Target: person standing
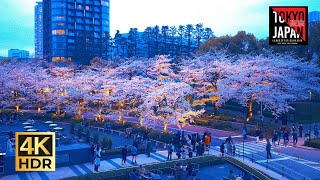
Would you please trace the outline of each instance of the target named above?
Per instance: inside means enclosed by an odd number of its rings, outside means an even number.
[[[96,150],[96,156],[97,154],[100,158],[101,157],[101,153],[102,149],[98,146],[100,145],[97,145]]]
[[[232,146],[231,142],[228,142],[227,145],[227,154],[232,155]]]
[[[196,138],[196,134],[192,134],[191,142],[192,148],[193,149],[195,149]]]
[[[170,160],[168,159],[172,160],[172,153],[174,148],[172,144],[170,142],[167,147],[168,152],[168,156],[167,159]]]
[[[275,129],[274,131],[272,141],[272,145],[275,146],[277,141],[278,141],[278,135]]]
[[[150,140],[149,142],[148,140],[146,148],[147,156],[150,157],[151,149],[152,149],[151,144]]]
[[[233,143],[232,150],[232,155],[235,156],[236,154],[236,147]]]
[[[125,145],[122,149],[121,153],[122,155],[122,162],[120,163],[125,164],[126,164],[127,153],[128,149],[127,151],[127,145]]]
[[[225,145],[224,144],[226,143],[223,142],[220,146],[220,150],[222,158],[224,155],[225,149]]]
[[[303,125],[300,123],[298,130],[299,130],[299,137],[302,138],[303,130]]]
[[[268,138],[267,140],[266,148],[267,154],[267,159],[269,159],[270,158],[271,160],[271,144]]]
[[[131,147],[132,160],[132,164],[137,163],[136,158],[137,160],[137,148],[134,146]]]
[[[96,153],[95,152],[95,148],[96,148],[94,144],[92,144],[90,149],[91,157],[92,165],[94,162]]]
[[[245,123],[243,127],[242,134],[244,139],[247,139],[247,128]]]
[[[98,155],[96,155],[96,157],[94,161],[94,169],[97,173],[98,171],[98,169],[100,165],[100,156]]]
[[[200,142],[196,144],[196,157],[200,156],[201,152],[201,144],[200,143],[202,142]]]
[[[211,137],[209,133],[207,136],[206,134],[205,140],[205,144],[206,148],[208,148],[211,142]]]
[[[293,146],[297,146],[296,145],[298,141],[298,136],[296,131],[294,131],[293,134]]]

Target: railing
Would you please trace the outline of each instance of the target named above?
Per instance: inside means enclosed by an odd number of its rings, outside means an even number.
[[[307,177],[289,168],[285,167],[285,166],[273,161],[274,162],[271,162],[263,156],[256,154],[253,153],[249,154],[243,154],[242,150],[240,149],[239,148],[236,152],[236,155],[241,156],[243,156],[253,162],[257,163],[257,161],[254,159],[264,160],[267,162],[265,163],[258,163],[259,164],[266,167],[266,169],[269,169],[278,173],[284,177],[288,177],[286,178],[301,180],[301,179],[306,180],[310,180]]]

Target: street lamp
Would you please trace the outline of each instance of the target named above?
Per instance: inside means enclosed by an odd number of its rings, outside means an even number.
[[[311,90],[307,91],[309,92],[310,102],[311,104],[312,92]]]

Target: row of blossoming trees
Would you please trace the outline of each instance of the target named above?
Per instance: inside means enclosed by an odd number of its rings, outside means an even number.
[[[204,112],[204,110],[195,110],[194,106],[203,105],[208,102],[212,102],[215,110],[231,99],[235,100],[248,109],[247,120],[252,116],[252,102],[264,103],[264,109],[273,112],[276,116],[291,109],[290,103],[308,98],[308,91],[319,92],[320,72],[317,66],[309,62],[302,62],[289,56],[268,54],[263,56],[253,56],[229,57],[221,53],[216,53],[212,55],[204,55],[191,59],[171,59],[167,56],[159,56],[152,58],[133,58],[114,63],[97,59],[93,60],[90,66],[79,67],[72,65],[65,67],[58,67],[42,61],[18,62],[20,61],[4,62],[0,65],[0,107],[4,109],[14,106],[17,112],[21,107],[36,110],[57,108],[56,116],[61,114],[60,108],[64,108],[67,113],[72,114],[77,118],[81,118],[83,112],[96,114],[98,120],[102,119],[102,112],[117,113],[120,123],[123,116],[134,115],[140,119],[141,125],[148,126],[163,124],[165,132],[169,124],[182,125]]]

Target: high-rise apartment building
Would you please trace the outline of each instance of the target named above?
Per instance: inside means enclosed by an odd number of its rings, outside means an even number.
[[[43,43],[44,57],[50,61],[55,62],[61,62],[72,61],[81,64],[88,64],[93,57],[102,57],[104,49],[103,46],[107,40],[107,35],[109,32],[109,0],[43,0]]]
[[[38,58],[42,58],[43,56],[43,24],[42,7],[42,2],[37,2],[36,6],[35,7],[35,57]]]

